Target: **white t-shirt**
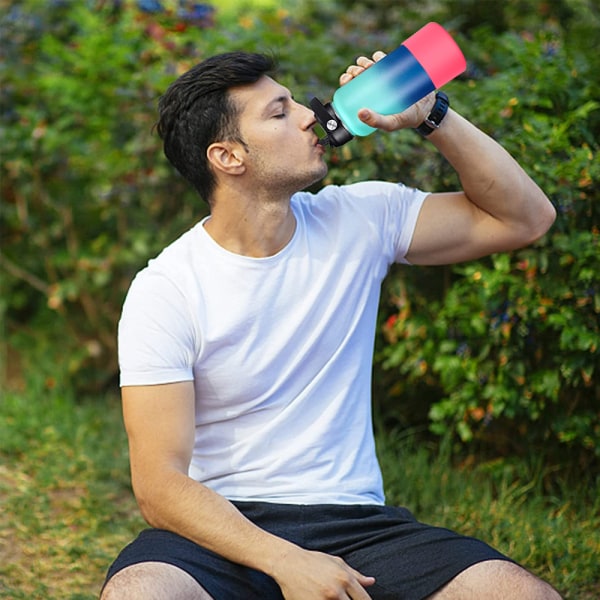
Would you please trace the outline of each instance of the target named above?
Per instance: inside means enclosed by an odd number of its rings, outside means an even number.
[[[231,254],[208,235],[202,221],[174,242],[136,276],[127,295],[119,327],[119,357],[122,386],[194,381],[196,402],[196,437],[189,475],[231,500],[252,500],[302,504],[333,503],[382,504],[384,499],[381,475],[375,453],[371,414],[371,380],[373,345],[381,282],[392,262],[404,262],[425,193],[393,183],[369,182],[340,187],[328,186],[315,195],[304,192],[294,195],[291,204],[297,223],[293,239],[277,254],[263,259]]]

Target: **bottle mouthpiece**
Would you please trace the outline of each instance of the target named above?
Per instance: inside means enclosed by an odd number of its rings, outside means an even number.
[[[319,140],[319,144],[326,146],[338,147],[352,140],[354,136],[346,129],[332,107],[331,102],[324,105],[316,98],[312,98],[310,105],[319,124],[325,132],[325,136]]]

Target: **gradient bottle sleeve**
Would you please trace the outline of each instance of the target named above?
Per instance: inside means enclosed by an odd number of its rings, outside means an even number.
[[[436,23],[429,23],[415,33],[398,48],[335,92],[331,105],[345,128],[353,135],[364,136],[376,131],[358,119],[357,112],[364,107],[385,115],[394,114],[401,112],[431,92],[441,87],[466,70],[466,61],[459,47],[442,26]]]

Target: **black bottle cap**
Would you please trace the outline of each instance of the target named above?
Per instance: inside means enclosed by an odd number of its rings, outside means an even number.
[[[331,102],[324,105],[316,98],[312,98],[310,105],[318,122],[323,129],[326,135],[318,141],[323,146],[329,145],[335,147],[341,146],[353,139],[354,136],[346,129],[332,107]]]

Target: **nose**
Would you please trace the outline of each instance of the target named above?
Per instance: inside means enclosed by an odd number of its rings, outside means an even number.
[[[304,105],[296,102],[300,112],[300,120],[303,129],[309,129],[315,126],[317,122],[314,112],[311,109]]]

